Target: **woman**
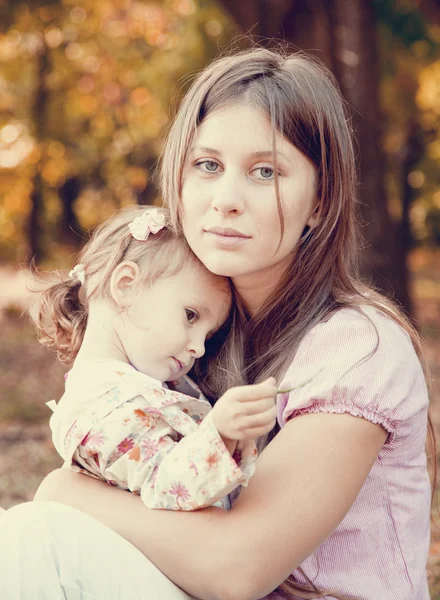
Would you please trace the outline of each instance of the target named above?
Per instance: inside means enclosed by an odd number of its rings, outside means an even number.
[[[8,564],[26,564],[23,548],[30,540],[29,527],[31,522],[50,546],[42,551],[40,541],[31,546],[40,561],[38,583],[45,579],[60,594],[81,588],[84,598],[187,598],[161,572],[189,595],[204,599],[241,599],[272,598],[353,598],[365,600],[428,600],[426,561],[429,542],[430,485],[426,467],[425,443],[428,420],[428,401],[424,375],[413,346],[419,347],[418,337],[396,307],[359,281],[355,262],[361,243],[356,230],[356,180],[351,133],[342,100],[329,74],[317,63],[300,55],[286,56],[260,48],[218,60],[201,73],[184,99],[167,141],[162,166],[163,195],[195,254],[212,272],[231,277],[236,304],[224,343],[211,344],[193,377],[213,399],[230,386],[275,376],[280,387],[294,390],[278,396],[278,426],[261,444],[256,473],[229,512],[214,508],[186,514],[147,510],[136,496],[65,470],[52,473],[42,485],[36,499],[57,501],[70,507],[45,502],[19,507],[3,518],[4,530],[17,540],[1,558]],[[18,578],[9,575],[9,587]]]

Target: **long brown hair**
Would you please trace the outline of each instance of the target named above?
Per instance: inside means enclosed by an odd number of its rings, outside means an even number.
[[[334,311],[344,307],[374,306],[390,317],[409,333],[418,355],[422,358],[422,342],[417,332],[400,309],[391,301],[361,282],[358,272],[358,254],[362,244],[359,233],[357,211],[357,178],[351,126],[345,104],[331,73],[315,59],[300,53],[291,54],[259,48],[219,58],[200,73],[185,96],[169,133],[162,160],[161,182],[163,198],[170,208],[175,225],[181,227],[181,191],[184,166],[198,125],[215,110],[237,102],[246,102],[260,110],[271,121],[274,141],[277,130],[315,165],[317,177],[317,223],[313,229],[305,231],[298,243],[294,259],[277,287],[256,315],[251,318],[247,315],[239,297],[235,298],[235,309],[223,331],[222,344],[207,346],[207,353],[195,372],[199,384],[208,395],[217,397],[232,385],[263,380],[270,375],[280,380],[290,365],[301,341],[311,328]],[[281,587],[286,593],[308,598],[325,596],[308,579],[310,586],[299,585],[291,576]],[[275,178],[279,214],[282,234],[284,227],[284,220],[277,182]],[[429,443],[435,458],[435,442],[431,420],[429,419]],[[264,442],[268,442],[278,431],[277,426]]]

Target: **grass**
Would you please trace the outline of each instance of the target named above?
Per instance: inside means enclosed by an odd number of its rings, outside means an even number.
[[[14,419],[31,423],[47,420],[48,412],[45,402],[53,398],[59,398],[63,387],[63,378],[66,368],[56,363],[55,356],[37,343],[34,329],[26,318],[22,316],[22,309],[10,308],[3,315],[0,321],[2,334],[2,343],[0,349],[0,422]]]

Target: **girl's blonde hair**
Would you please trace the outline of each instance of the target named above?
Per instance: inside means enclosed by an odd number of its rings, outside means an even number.
[[[258,48],[218,59],[202,71],[193,83],[182,103],[169,133],[162,160],[161,183],[163,196],[171,211],[171,217],[176,227],[181,228],[181,194],[183,171],[198,125],[215,111],[237,102],[245,102],[261,111],[271,123],[276,168],[275,134],[277,130],[315,165],[317,177],[317,223],[313,229],[306,229],[298,243],[295,257],[282,280],[256,316],[250,319],[238,297],[222,344],[207,344],[207,352],[194,372],[200,386],[210,397],[219,397],[229,386],[260,381],[270,376],[281,379],[291,363],[302,339],[313,326],[340,308],[367,305],[375,307],[390,317],[409,333],[417,353],[422,356],[422,342],[417,332],[399,308],[388,299],[361,282],[358,270],[358,254],[362,244],[357,223],[357,179],[351,127],[345,104],[332,74],[316,60],[301,53],[292,54]],[[325,597],[313,584],[304,587],[290,578],[280,587],[287,593],[293,593],[302,598]],[[284,229],[284,217],[276,178],[275,185],[282,236]],[[435,442],[431,420],[429,418],[429,442],[435,458]],[[267,443],[279,431],[277,426],[263,443]]]
[[[152,283],[160,277],[173,275],[191,260],[199,262],[182,236],[177,233],[171,224],[169,212],[162,208],[155,209],[165,216],[165,227],[156,234],[150,234],[146,241],[140,241],[134,238],[129,229],[129,223],[154,207],[131,206],[117,212],[109,219],[97,227],[80,253],[77,261],[84,269],[84,284],[76,277],[66,277],[57,271],[48,277],[43,277],[34,268],[34,284],[31,291],[38,292],[38,297],[30,309],[30,314],[36,326],[40,342],[46,346],[55,349],[59,360],[63,363],[69,363],[74,360],[81,346],[87,324],[89,300],[94,299],[105,299],[110,297],[109,284],[114,269],[122,262],[130,261],[139,265],[142,275],[142,283]]]

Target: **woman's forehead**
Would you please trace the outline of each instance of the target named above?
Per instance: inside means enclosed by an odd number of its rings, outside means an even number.
[[[298,151],[296,147],[287,140],[278,130],[274,131],[271,123],[262,110],[249,103],[238,103],[216,111],[208,115],[196,130],[189,153],[205,154],[213,156],[229,150],[245,152],[257,160],[266,160],[272,158],[274,151],[274,132],[276,154],[288,160],[293,159]]]
[[[257,126],[257,133],[265,137],[270,136],[272,130],[270,122],[262,110],[255,107],[249,103],[242,102],[235,104],[229,105],[223,108],[218,109],[207,115],[200,125],[197,127],[194,138],[194,142],[198,143],[202,142],[204,138],[210,136],[223,137],[231,137],[236,140],[240,130]],[[229,129],[231,124],[239,128],[238,131]]]

